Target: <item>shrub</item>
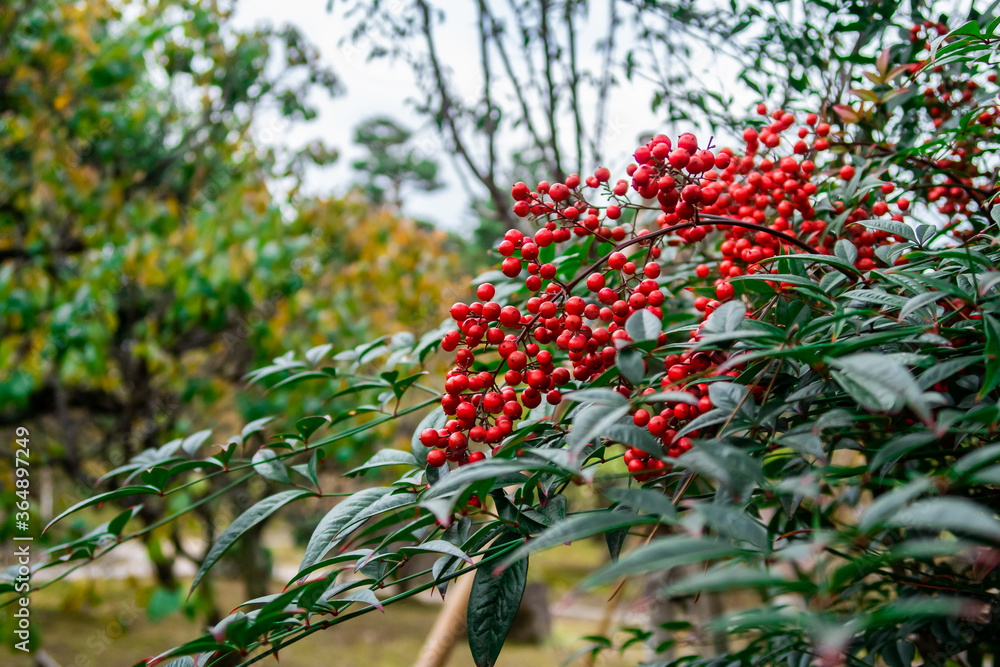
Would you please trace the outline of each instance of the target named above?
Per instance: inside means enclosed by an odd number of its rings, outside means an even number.
[[[996,78],[982,66],[996,49],[996,21],[951,30],[931,24],[913,26],[911,43],[885,51],[866,75],[874,87],[857,93],[863,104],[801,113],[759,107],[760,121],[744,130],[738,152],[691,135],[656,136],[636,150],[625,179],[605,168],[561,182],[513,185],[513,212],[537,225],[531,234],[510,230],[496,249],[503,260],[475,282],[475,296],[451,307],[452,321],[418,341],[380,339],[330,358],[328,344],[257,370],[249,379],[275,389],[301,382],[348,382],[342,393],[373,398],[347,415],[310,417],[274,429],[248,460],[247,444],[278,422],[255,421],[210,456],[198,457],[200,443],[173,442],[116,471],[122,485],[69,509],[55,520],[107,499],[126,496],[156,503],[207,476],[230,475],[236,485],[258,474],[288,487],[246,510],[224,531],[202,565],[193,586],[244,532],[289,503],[325,496],[317,474],[325,450],[341,439],[409,414],[424,414],[408,451],[384,449],[348,476],[383,468],[404,471],[388,485],[365,488],[340,501],[315,527],[299,571],[282,592],[247,602],[206,635],[145,663],[161,665],[177,655],[199,655],[199,665],[237,659],[252,664],[315,632],[435,587],[475,568],[469,615],[471,649],[478,665],[495,663],[524,586],[531,554],[603,533],[612,561],[586,576],[579,587],[614,586],[624,578],[695,564],[665,590],[669,596],[750,589],[761,603],[713,620],[740,643],[724,656],[683,658],[656,664],[911,664],[980,664],[996,649],[999,521],[1000,443],[994,443],[1000,395],[1000,253],[995,246]],[[50,564],[107,552],[129,537],[127,513],[81,540],[52,551]],[[411,556],[424,551],[440,557],[407,591],[380,599],[375,595]],[[418,367],[438,347],[455,357],[441,393],[425,385]],[[607,502],[597,509],[572,508],[564,492],[572,485],[592,485]],[[927,43],[930,61],[914,62]]]

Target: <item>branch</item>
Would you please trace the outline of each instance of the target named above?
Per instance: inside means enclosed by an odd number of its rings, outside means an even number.
[[[35,418],[57,413],[56,388],[53,384],[46,384],[30,395],[26,406],[19,410],[0,412],[0,426],[11,426]],[[108,392],[92,389],[75,389],[66,391],[65,400],[65,408],[84,408],[90,412],[104,414],[115,415],[120,413],[124,406],[118,398]]]
[[[502,32],[484,0],[483,5],[491,22],[491,35],[496,46],[506,73],[510,80],[514,85],[515,94],[521,107],[524,123],[541,155],[545,158],[547,150],[547,146],[538,133],[531,116],[529,108],[523,92],[523,86],[517,84],[517,77],[506,49],[500,36]]]
[[[544,55],[544,71],[547,89],[548,103],[547,114],[550,136],[550,144],[552,149],[554,162],[553,171],[557,180],[564,181],[566,176],[563,170],[561,161],[556,124],[556,89],[552,73],[552,65],[553,55],[550,49],[549,37],[548,16],[550,7],[549,0],[541,0],[541,21],[539,30],[543,45]]]
[[[77,238],[64,240],[60,245],[54,247],[38,249],[18,248],[10,248],[0,249],[0,262],[8,260],[25,260],[48,255],[63,254],[74,254],[82,252],[87,249],[82,240]]]
[[[574,4],[571,0],[567,0],[565,8],[565,17],[567,29],[570,58],[569,67],[569,82],[574,116],[577,159],[577,167],[576,171],[578,174],[583,171],[583,129],[580,106],[578,95],[579,77],[579,72],[577,64],[577,58],[575,32],[572,13]]]
[[[469,169],[487,189],[496,209],[496,213],[508,228],[516,228],[516,223],[509,213],[508,199],[493,180],[476,166],[461,139],[452,113],[453,103],[448,93],[444,75],[434,44],[429,7],[424,0],[416,0],[421,16],[421,31],[426,41],[437,90],[440,97],[440,113],[442,122],[447,126],[455,148]]]
[[[482,67],[484,84],[484,99],[486,103],[486,120],[485,127],[487,136],[488,156],[488,177],[491,182],[495,181],[495,166],[496,162],[495,151],[495,139],[497,127],[494,122],[491,86],[492,79],[489,60],[488,39],[486,25],[486,16],[487,12],[485,0],[479,0],[479,14],[478,19],[480,34],[481,63]]]
[[[605,52],[602,67],[602,74],[598,94],[598,105],[595,124],[594,138],[592,144],[592,150],[596,164],[601,162],[601,143],[603,136],[607,106],[607,99],[611,81],[610,71],[614,48],[614,38],[616,33],[618,21],[617,16],[617,3],[613,1],[609,3],[608,33],[605,47]]]

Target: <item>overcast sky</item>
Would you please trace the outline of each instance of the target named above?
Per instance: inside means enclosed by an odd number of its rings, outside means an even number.
[[[350,164],[364,153],[352,144],[353,130],[361,121],[376,115],[388,115],[416,132],[415,139],[433,147],[438,142],[432,130],[421,126],[421,120],[406,101],[419,93],[408,66],[384,60],[367,62],[361,50],[337,46],[347,27],[340,2],[331,13],[326,11],[327,0],[240,0],[237,5],[236,27],[250,27],[261,22],[295,24],[321,52],[323,61],[335,71],[346,92],[333,100],[316,96],[321,111],[317,121],[289,127],[273,119],[264,119],[257,131],[261,141],[300,146],[318,137],[340,151],[340,158],[333,167],[308,173],[306,191],[313,194],[343,194],[357,177]],[[654,84],[638,79],[612,97],[607,116],[615,124],[617,139],[606,147],[606,162],[613,172],[624,168],[640,134],[662,130],[649,104],[654,92]],[[454,79],[472,94],[481,88],[475,9],[473,2],[449,3],[446,26],[438,29],[440,58],[453,70]],[[444,188],[432,193],[408,195],[405,213],[432,221],[445,228],[468,234],[475,222],[468,210],[468,198],[446,154],[438,156]],[[580,44],[592,43],[603,35],[603,3],[593,3],[590,20],[580,27]],[[714,81],[706,82],[717,89],[727,84],[725,72],[713,72]]]

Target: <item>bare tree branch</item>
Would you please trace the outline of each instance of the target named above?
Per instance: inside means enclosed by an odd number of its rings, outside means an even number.
[[[488,174],[477,167],[463,142],[454,117],[454,105],[448,92],[445,76],[436,52],[429,8],[425,0],[417,0],[417,5],[420,11],[421,23],[421,31],[427,45],[437,92],[440,99],[439,111],[441,122],[447,127],[454,147],[469,169],[487,189],[496,209],[497,214],[508,228],[516,228],[516,223],[510,213],[508,199]]]
[[[575,127],[575,139],[577,155],[576,171],[578,174],[583,171],[583,137],[584,131],[582,122],[580,104],[578,92],[580,78],[577,60],[577,53],[575,31],[573,21],[574,1],[566,0],[565,11],[565,18],[568,38],[569,58],[569,74],[568,79],[570,87]]]
[[[540,0],[540,26],[539,30],[544,52],[543,67],[545,77],[548,102],[546,113],[549,126],[550,137],[549,142],[551,146],[553,155],[554,178],[561,181],[566,177],[562,164],[558,142],[558,136],[556,122],[556,109],[557,105],[556,86],[554,81],[552,64],[555,59],[555,55],[551,50],[549,24],[548,20],[551,6],[549,0]]]

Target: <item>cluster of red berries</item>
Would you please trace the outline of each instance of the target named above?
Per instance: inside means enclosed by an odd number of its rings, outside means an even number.
[[[442,349],[455,352],[455,365],[447,375],[441,406],[450,418],[443,429],[427,429],[419,435],[432,466],[473,463],[486,457],[484,452],[469,450],[475,442],[495,447],[513,431],[513,422],[544,401],[554,405],[562,401],[562,388],[573,381],[583,384],[605,373],[615,363],[618,347],[630,339],[623,325],[634,312],[645,309],[661,320],[667,295],[660,287],[662,243],[700,241],[716,227],[726,232],[716,301],[700,297],[695,306],[707,315],[721,302],[734,297],[733,285],[723,281],[746,270],[761,271],[760,260],[792,249],[767,230],[789,231],[789,220],[796,211],[808,218],[816,216],[809,198],[817,189],[809,180],[815,168],[811,161],[785,158],[776,165],[754,157],[761,143],[772,149],[795,120],[791,114],[777,112],[770,127],[746,133],[748,153],[739,159],[731,151],[700,148],[694,135],[682,134],[675,147],[663,134],[636,150],[636,162],[627,168],[632,183],[622,180],[610,186],[611,171],[602,167],[584,180],[574,174],[561,183],[539,182],[534,191],[521,182],[511,188],[517,215],[539,219],[542,225],[532,237],[511,229],[498,247],[503,275],[514,279],[526,272],[525,285],[532,295],[521,307],[493,302],[497,290],[489,282],[478,286],[473,303],[456,303],[450,311],[457,327],[444,335]],[[675,231],[679,241],[669,241],[631,224],[604,226],[620,219],[629,186],[646,199],[657,199],[662,211],[657,222],[663,228],[704,215],[749,221],[760,227],[776,212],[777,217],[749,238],[741,227],[724,224],[689,225]],[[556,264],[539,260],[543,248],[589,234],[619,245],[595,266],[568,282],[560,281]],[[679,455],[691,440],[673,440],[677,430],[710,404],[704,385],[694,384],[688,389],[697,405],[682,403],[666,407],[646,424],[670,454]],[[671,356],[661,385],[680,387],[689,376],[706,377],[726,356],[702,354]],[[658,461],[632,451],[627,464],[639,480],[664,469]],[[614,202],[600,208],[587,202],[582,190],[604,188]],[[476,364],[477,355],[494,352],[502,361],[493,371]],[[569,366],[556,364],[550,345],[564,354]],[[617,385],[623,393],[631,396],[632,386],[622,377]],[[829,125],[817,125],[817,142],[829,133]],[[804,153],[811,149],[800,140],[794,151]],[[586,294],[572,294],[579,282],[586,286]],[[697,267],[699,277],[708,278],[708,266]],[[816,232],[822,227],[805,225],[803,231]],[[812,128],[819,120],[812,115],[806,120]],[[659,345],[667,343],[661,331]],[[627,246],[639,252],[626,254]]]
[[[692,135],[682,135],[675,150],[666,136],[659,135],[635,152],[637,164],[630,166],[633,176],[632,188],[643,197],[656,197],[662,211],[657,221],[662,229],[698,215],[703,225],[679,229],[675,233],[684,243],[701,242],[714,228],[724,232],[715,297],[721,302],[733,297],[736,291],[726,280],[740,275],[766,271],[759,262],[779,254],[799,251],[790,239],[801,239],[815,252],[830,254],[836,239],[826,232],[826,222],[817,219],[813,198],[819,189],[813,179],[817,167],[811,159],[786,156],[776,160],[759,156],[762,147],[773,149],[781,145],[784,134],[794,126],[795,116],[779,109],[770,114],[771,122],[760,130],[747,127],[743,136],[746,146],[745,154],[738,158],[725,148],[716,154],[697,150],[697,143]],[[791,152],[797,155],[828,149],[831,128],[814,114],[808,114],[804,125],[798,128]],[[860,271],[874,268],[873,238],[858,239],[859,255],[856,265]],[[872,204],[870,209],[860,207],[849,216],[849,222],[887,215],[889,209],[887,201],[881,200]],[[693,172],[683,160],[693,152],[706,164],[713,155],[715,169],[702,170],[700,164]],[[721,222],[720,217],[768,227],[754,230]],[[848,182],[855,177],[855,168],[848,164],[841,167],[838,176]],[[710,276],[710,267],[702,265],[696,269],[700,278]],[[711,311],[712,303],[706,299],[695,304],[698,309]],[[910,202],[902,198],[896,203],[900,211],[906,211]],[[887,182],[882,189],[883,196],[891,194],[895,188]],[[757,112],[767,117],[767,107],[760,105]],[[892,242],[888,236],[879,236],[879,242]],[[902,213],[896,213],[893,218],[902,222]],[[805,141],[811,134],[815,136],[811,145]]]
[[[942,22],[935,23],[926,19],[921,23],[916,23],[911,26],[909,30],[909,42],[917,44],[924,43],[926,48],[930,49],[930,41],[936,37],[944,35],[949,32],[948,26]],[[937,34],[932,36],[932,31]]]
[[[771,158],[795,124],[795,115],[780,110],[769,114],[763,104],[757,110],[771,120],[760,129],[748,128],[743,136],[747,148],[740,156],[728,149],[701,148],[693,134],[682,134],[675,143],[659,134],[635,151],[635,162],[626,169],[631,179],[612,183],[610,170],[602,167],[584,179],[574,173],[560,183],[539,182],[534,189],[521,182],[512,187],[515,214],[537,220],[541,226],[531,237],[512,229],[498,246],[504,276],[521,278],[532,296],[519,306],[495,303],[496,288],[487,282],[477,287],[475,302],[454,304],[450,312],[457,326],[445,334],[441,348],[455,353],[455,366],[448,372],[441,405],[449,419],[444,428],[421,432],[430,465],[465,464],[486,458],[485,452],[469,450],[476,443],[497,448],[526,412],[546,402],[560,404],[564,388],[585,385],[614,367],[619,348],[630,340],[624,324],[637,311],[646,310],[661,320],[668,293],[660,284],[662,247],[700,242],[713,232],[722,232],[714,298],[698,297],[694,306],[707,316],[724,301],[734,298],[733,276],[769,271],[761,262],[777,255],[806,250],[829,254],[835,240],[816,215],[817,171],[810,154],[829,148],[830,126],[811,113],[791,141],[791,155]],[[655,415],[644,409],[634,412],[633,421],[659,439],[667,456],[678,456],[691,446],[690,437],[677,437],[678,430],[711,407],[706,381],[728,357],[724,352],[689,352],[667,356],[665,375],[652,379],[662,387],[689,392],[691,400],[661,406]],[[856,266],[863,271],[874,267],[874,248],[900,239],[850,223],[887,214],[893,185],[885,184],[877,201],[868,202],[871,193],[846,217],[849,236],[859,251]],[[610,253],[572,278],[560,275],[557,263],[542,261],[543,248],[588,235],[615,244]],[[634,447],[625,454],[629,471],[640,481],[670,469],[658,459]],[[658,204],[655,229],[641,229],[639,215],[620,223],[625,208],[648,209],[628,201],[629,189]],[[635,387],[623,376],[612,382],[627,398],[637,389],[647,394],[655,389]],[[588,201],[586,190],[602,189],[608,200],[603,206]],[[831,176],[852,180],[854,168],[846,164]],[[710,279],[712,268],[703,263],[694,270],[699,279]],[[895,219],[900,220],[910,202],[897,198]],[[484,355],[500,360],[493,369],[484,366]],[[668,343],[661,330],[656,348]],[[833,209],[842,214],[844,205],[835,201]]]
[[[933,161],[933,167],[944,172],[946,180],[942,183],[931,185],[930,180],[932,176],[930,170],[924,170],[928,187],[928,201],[937,204],[938,211],[947,216],[961,216],[968,221],[978,212],[967,207],[973,200],[980,204],[991,194],[987,190],[976,186],[975,179],[986,175],[979,173],[970,158],[980,155],[984,152],[980,145],[997,139],[996,125],[1000,116],[1000,108],[993,102],[981,107],[981,99],[976,98],[982,84],[967,76],[951,76],[942,65],[934,65],[927,69],[933,74],[940,75],[936,84],[927,84],[923,91],[923,105],[935,128],[941,128],[951,119],[979,110],[974,121],[987,129],[974,139],[949,144],[950,157],[942,157]],[[910,28],[910,41],[926,50],[931,50],[933,39],[949,33],[947,24],[925,21]],[[916,75],[928,65],[928,61],[920,60],[909,65],[911,74]],[[953,229],[963,221],[957,217],[947,226],[956,237],[963,238],[966,232]],[[997,73],[989,73],[985,79],[991,84],[997,84]]]

